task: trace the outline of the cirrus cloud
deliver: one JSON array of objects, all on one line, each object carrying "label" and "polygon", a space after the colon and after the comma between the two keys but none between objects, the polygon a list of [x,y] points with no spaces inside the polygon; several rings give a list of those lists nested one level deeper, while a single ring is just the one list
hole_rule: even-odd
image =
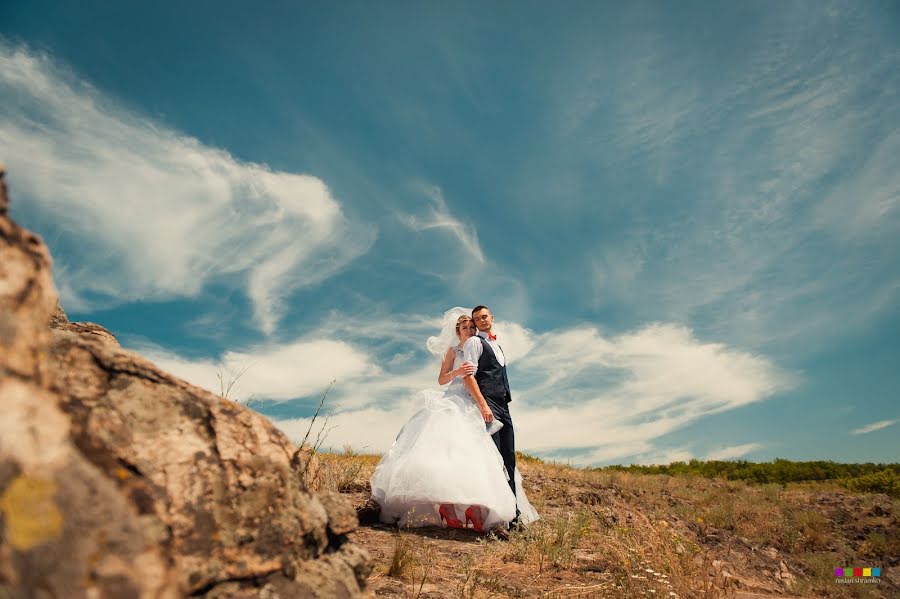
[{"label": "cirrus cloud", "polygon": [[866,434],[880,430],[892,426],[899,421],[895,419],[893,420],[886,420],[874,422],[854,430],[850,433],[855,435]]},{"label": "cirrus cloud", "polygon": [[324,181],[310,175],[272,171],[266,165],[243,162],[220,150],[159,124],[121,106],[44,56],[23,48],[14,48],[0,42],[0,94],[5,100],[0,119],[0,144],[18,202],[12,208],[27,219],[54,223],[44,234],[54,253],[56,279],[64,303],[70,310],[86,311],[134,301],[154,301],[198,296],[207,284],[219,282],[243,288],[252,303],[256,324],[267,333],[272,333],[285,309],[284,300],[296,289],[318,283],[369,249],[374,240],[374,228],[348,218]]}]

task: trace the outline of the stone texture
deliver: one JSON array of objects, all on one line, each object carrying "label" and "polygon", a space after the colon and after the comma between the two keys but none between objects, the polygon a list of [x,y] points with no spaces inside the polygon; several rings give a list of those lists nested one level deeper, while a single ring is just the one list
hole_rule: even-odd
[{"label": "stone texture", "polygon": [[42,354],[49,342],[48,317],[55,307],[56,297],[51,275],[51,262],[49,251],[38,236],[18,226],[7,217],[8,202],[3,174],[0,170],[0,374],[29,380],[39,385],[45,384],[47,362]]},{"label": "stone texture", "polygon": [[50,319],[50,329],[66,330],[81,334],[95,337],[105,342],[115,345],[119,345],[118,341],[110,331],[98,324],[87,322],[78,322],[74,323],[70,322],[65,312],[60,305],[56,309]]},{"label": "stone texture", "polygon": [[328,532],[333,535],[344,535],[355,530],[359,525],[356,511],[348,501],[338,493],[328,492],[321,492],[316,496],[324,507],[328,516]]},{"label": "stone texture", "polygon": [[346,539],[358,524],[352,506],[337,494],[314,496],[306,488],[300,475],[306,470],[302,454],[267,419],[241,405],[220,398],[164,372],[138,354],[122,349],[110,331],[91,323],[71,323],[59,305],[52,283],[50,255],[39,238],[14,224],[7,216],[5,190],[0,189],[0,401],[4,413],[0,434],[0,597],[31,597],[37,588],[54,597],[172,597],[186,595],[216,597],[359,597],[371,568],[366,552]]},{"label": "stone texture", "polygon": [[0,406],[3,412],[0,430],[0,597],[54,596],[59,597],[178,597],[177,580],[163,549],[146,536],[144,527],[128,498],[122,495],[115,482],[88,460],[70,441],[71,424],[51,389],[49,350],[50,340],[49,318],[57,302],[51,276],[50,255],[39,237],[17,226],[8,218],[6,189],[0,172]]}]

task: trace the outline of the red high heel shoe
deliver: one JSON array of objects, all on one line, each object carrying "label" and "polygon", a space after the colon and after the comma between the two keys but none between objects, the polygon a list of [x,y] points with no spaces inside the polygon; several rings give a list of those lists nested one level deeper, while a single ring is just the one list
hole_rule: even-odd
[{"label": "red high heel shoe", "polygon": [[460,520],[456,516],[455,510],[452,504],[442,504],[439,509],[439,513],[442,521],[446,521],[447,526],[448,528],[459,529],[464,527]]},{"label": "red high heel shoe", "polygon": [[478,506],[469,506],[465,512],[466,522],[466,526],[471,520],[474,530],[479,533],[483,532],[483,518],[481,508]]}]

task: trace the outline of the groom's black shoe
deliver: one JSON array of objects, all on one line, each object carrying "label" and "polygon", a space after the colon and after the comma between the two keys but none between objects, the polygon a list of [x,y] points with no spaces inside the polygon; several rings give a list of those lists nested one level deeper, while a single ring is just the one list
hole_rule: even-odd
[{"label": "groom's black shoe", "polygon": [[525,524],[521,521],[519,515],[518,515],[509,523],[508,528],[509,531],[524,531],[526,528]]},{"label": "groom's black shoe", "polygon": [[379,521],[381,507],[374,499],[369,498],[365,505],[357,509],[357,517],[360,525],[370,525],[377,524]]},{"label": "groom's black shoe", "polygon": [[490,533],[492,535],[499,541],[510,541],[510,534],[508,530],[501,525],[491,530]]}]

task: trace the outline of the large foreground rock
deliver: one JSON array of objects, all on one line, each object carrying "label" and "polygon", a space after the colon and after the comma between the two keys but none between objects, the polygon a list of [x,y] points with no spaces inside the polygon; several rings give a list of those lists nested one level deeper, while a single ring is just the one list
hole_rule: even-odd
[{"label": "large foreground rock", "polygon": [[48,250],[38,237],[20,228],[8,218],[5,189],[0,188],[0,409],[0,597],[252,597],[359,596],[370,569],[368,555],[345,537],[354,527],[341,497],[310,495],[298,475],[303,465],[296,448],[262,416],[168,375],[137,354],[121,349],[110,332],[95,324],[71,323],[57,305]]}]

